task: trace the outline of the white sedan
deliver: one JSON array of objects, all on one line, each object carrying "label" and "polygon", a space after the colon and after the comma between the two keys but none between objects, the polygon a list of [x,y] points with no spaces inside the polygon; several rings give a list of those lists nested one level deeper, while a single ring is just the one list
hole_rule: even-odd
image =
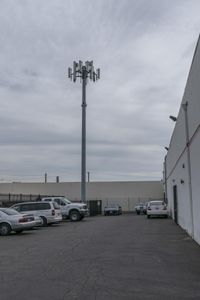
[{"label": "white sedan", "polygon": [[21,214],[14,210],[15,209],[5,208],[0,208],[0,235],[3,236],[9,235],[12,232],[10,231],[15,231],[16,233],[20,233],[24,230],[30,229],[37,225],[33,215]]},{"label": "white sedan", "polygon": [[150,216],[164,216],[166,219],[168,216],[167,206],[165,202],[161,201],[151,201],[147,203],[147,208],[146,215],[147,213],[147,218],[150,218]]}]

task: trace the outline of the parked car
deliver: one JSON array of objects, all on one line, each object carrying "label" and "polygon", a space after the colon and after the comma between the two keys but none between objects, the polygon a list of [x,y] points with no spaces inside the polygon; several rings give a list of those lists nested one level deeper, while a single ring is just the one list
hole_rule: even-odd
[{"label": "parked car", "polygon": [[149,203],[148,201],[147,210],[147,218],[150,218],[150,216],[163,216],[167,218],[168,217],[167,204],[162,201],[150,201]]},{"label": "parked car", "polygon": [[58,204],[56,203],[45,203],[41,201],[37,202],[25,202],[16,204],[11,207],[21,213],[32,214],[41,218],[42,222],[42,226],[45,226],[61,222],[62,221],[62,217],[60,208]]},{"label": "parked car", "polygon": [[112,215],[121,215],[122,213],[122,209],[120,205],[113,205],[109,206],[106,206],[104,209],[104,214],[105,216]]},{"label": "parked car", "polygon": [[25,230],[32,229],[35,225],[36,227],[36,222],[33,215],[21,214],[16,211],[16,210],[9,208],[0,208],[0,235],[3,236],[9,235],[12,232],[10,231],[15,231],[16,233],[20,233],[24,231]]},{"label": "parked car", "polygon": [[41,217],[35,215],[34,217],[36,224],[35,228],[36,227],[44,226],[43,225],[43,219],[42,221]]},{"label": "parked car", "polygon": [[141,214],[146,214],[146,204],[140,203],[139,204],[135,206],[135,210],[138,215]]},{"label": "parked car", "polygon": [[79,221],[83,219],[84,217],[88,215],[88,209],[86,204],[84,203],[78,203],[72,202],[66,198],[64,197],[48,197],[40,199],[43,202],[53,202],[59,205],[60,206],[61,212],[63,219],[69,219],[72,221]]}]

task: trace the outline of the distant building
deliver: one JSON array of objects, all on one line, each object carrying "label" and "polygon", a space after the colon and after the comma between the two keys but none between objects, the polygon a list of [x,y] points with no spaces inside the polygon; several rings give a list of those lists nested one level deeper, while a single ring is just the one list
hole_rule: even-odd
[{"label": "distant building", "polygon": [[199,38],[197,44],[187,82],[182,101],[172,136],[167,154],[165,158],[164,167],[164,178],[165,196],[167,199],[171,215],[177,224],[178,224],[184,229],[200,244],[200,40]]}]

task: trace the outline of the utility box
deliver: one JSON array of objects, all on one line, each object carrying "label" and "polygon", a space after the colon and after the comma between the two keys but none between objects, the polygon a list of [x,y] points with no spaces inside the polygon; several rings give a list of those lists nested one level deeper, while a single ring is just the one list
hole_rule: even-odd
[{"label": "utility box", "polygon": [[90,216],[101,215],[102,211],[102,200],[89,200],[87,204],[88,204],[88,207]]}]

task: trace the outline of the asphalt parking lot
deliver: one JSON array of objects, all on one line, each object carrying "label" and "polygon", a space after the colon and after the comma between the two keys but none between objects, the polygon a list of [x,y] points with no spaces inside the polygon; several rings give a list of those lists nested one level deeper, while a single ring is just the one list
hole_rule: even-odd
[{"label": "asphalt parking lot", "polygon": [[130,215],[99,217],[91,217],[77,223],[66,222],[62,224],[35,230],[27,231],[20,235],[13,234],[7,237],[0,237],[0,300],[40,300],[95,299],[182,299],[200,299],[200,247],[181,229],[170,219],[148,219],[144,216]]}]

